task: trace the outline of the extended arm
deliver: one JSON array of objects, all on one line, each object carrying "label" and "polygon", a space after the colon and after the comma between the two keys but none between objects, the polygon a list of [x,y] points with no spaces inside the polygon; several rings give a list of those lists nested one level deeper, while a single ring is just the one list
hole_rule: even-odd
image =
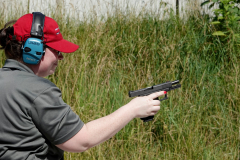
[{"label": "extended arm", "polygon": [[157,97],[164,95],[163,91],[159,92],[157,92],[145,97],[138,97],[134,99],[130,102],[124,106],[120,108],[111,114],[106,116],[90,122],[84,125],[82,129],[73,137],[67,141],[61,144],[57,145],[60,149],[71,152],[82,152],[103,142],[109,139],[113,136],[119,131],[134,118],[139,118],[148,116],[155,115],[160,108],[160,101],[158,100],[153,100]]}]

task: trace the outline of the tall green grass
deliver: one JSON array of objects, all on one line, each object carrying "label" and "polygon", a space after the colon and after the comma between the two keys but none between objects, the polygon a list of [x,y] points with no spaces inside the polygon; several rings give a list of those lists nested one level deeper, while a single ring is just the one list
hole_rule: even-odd
[{"label": "tall green grass", "polygon": [[[240,85],[239,75],[240,71],[239,60],[240,46],[231,41],[223,45],[217,38],[211,35],[213,29],[205,18],[196,13],[189,16],[188,20],[182,20],[177,17],[173,16],[165,20],[159,20],[158,16],[144,14],[136,16],[119,13],[109,17],[105,22],[92,19],[91,23],[84,21],[78,22],[70,21],[61,21],[62,17],[58,15],[52,17],[58,21],[62,33],[65,38],[79,45],[79,50],[72,54],[64,54],[64,59],[60,64],[55,74],[47,78],[52,81],[62,90],[63,98],[81,118],[85,122],[102,117],[114,111],[131,100],[128,96],[128,91],[143,88],[165,82],[179,79],[183,87],[168,93],[169,99],[161,103],[161,110],[156,115],[153,121],[144,124],[139,118],[132,121],[111,139],[83,153],[65,153],[65,160],[76,159],[152,159],[239,159],[240,121]],[[0,57],[2,67],[5,58],[1,52]]]}]

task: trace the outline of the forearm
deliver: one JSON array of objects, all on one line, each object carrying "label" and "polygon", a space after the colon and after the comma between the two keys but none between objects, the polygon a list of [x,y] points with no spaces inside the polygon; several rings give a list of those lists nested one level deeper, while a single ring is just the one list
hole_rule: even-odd
[{"label": "forearm", "polygon": [[87,132],[88,132],[89,146],[90,148],[107,140],[113,136],[119,131],[126,125],[134,118],[134,113],[128,108],[132,106],[125,105],[117,110],[111,114],[106,116],[90,122],[86,124]]},{"label": "forearm", "polygon": [[63,150],[71,152],[82,152],[99,144],[109,139],[113,136],[125,126],[130,121],[134,118],[134,110],[130,108],[128,108],[132,106],[129,104],[127,104],[109,115],[89,122],[82,127],[82,128],[76,135],[66,142],[56,146]]}]

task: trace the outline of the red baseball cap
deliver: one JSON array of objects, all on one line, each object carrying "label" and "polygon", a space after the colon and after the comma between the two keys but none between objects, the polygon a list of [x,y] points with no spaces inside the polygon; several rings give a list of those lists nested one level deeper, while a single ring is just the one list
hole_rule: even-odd
[{"label": "red baseball cap", "polygon": [[[43,42],[48,46],[58,51],[66,53],[71,53],[75,51],[79,48],[79,46],[75,44],[64,39],[61,33],[57,23],[56,21],[49,17],[45,16],[44,26],[43,28],[44,40]],[[17,40],[20,41],[26,41],[26,39],[30,37],[30,35],[32,24],[33,18],[33,14],[29,13],[31,14],[27,14],[19,18],[13,26],[14,28],[14,35],[15,35]]]}]

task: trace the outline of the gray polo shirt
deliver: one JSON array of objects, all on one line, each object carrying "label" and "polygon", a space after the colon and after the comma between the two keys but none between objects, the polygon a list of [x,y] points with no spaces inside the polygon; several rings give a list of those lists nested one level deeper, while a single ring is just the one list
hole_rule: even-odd
[{"label": "gray polo shirt", "polygon": [[63,158],[63,151],[56,147],[55,145],[65,142],[74,136],[82,128],[83,123],[80,119],[62,99],[60,89],[56,87],[53,83],[46,79],[36,76],[31,69],[15,60],[8,59],[5,63],[4,67],[0,69],[0,159],[6,160],[45,159],[53,159],[55,160]]}]

